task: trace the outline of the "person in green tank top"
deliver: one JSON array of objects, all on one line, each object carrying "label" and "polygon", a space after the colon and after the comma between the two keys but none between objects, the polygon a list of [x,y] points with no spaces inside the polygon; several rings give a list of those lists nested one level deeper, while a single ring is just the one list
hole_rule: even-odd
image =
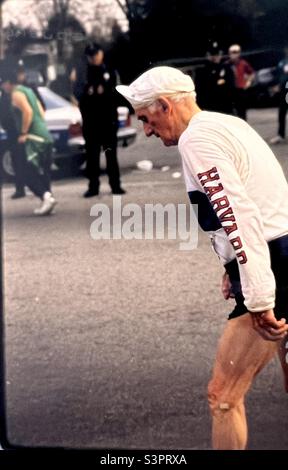
[{"label": "person in green tank top", "polygon": [[44,118],[44,111],[41,105],[32,89],[24,86],[17,84],[17,69],[7,64],[1,71],[1,87],[6,93],[10,94],[16,123],[19,131],[18,143],[24,145],[24,152],[26,159],[23,166],[25,184],[42,200],[41,207],[34,209],[34,215],[46,215],[52,213],[57,202],[53,196],[51,190],[50,171],[52,159],[52,149],[53,139],[47,128]]}]

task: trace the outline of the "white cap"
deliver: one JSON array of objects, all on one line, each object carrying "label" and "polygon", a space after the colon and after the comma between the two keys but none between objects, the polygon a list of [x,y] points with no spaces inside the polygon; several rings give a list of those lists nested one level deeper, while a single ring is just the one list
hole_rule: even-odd
[{"label": "white cap", "polygon": [[170,96],[179,93],[194,93],[194,98],[196,96],[194,83],[190,76],[187,75],[175,68],[166,66],[158,66],[147,71],[140,76],[128,86],[123,85],[119,85],[116,87],[117,91],[125,97],[131,104],[135,108],[147,107],[161,96]]}]

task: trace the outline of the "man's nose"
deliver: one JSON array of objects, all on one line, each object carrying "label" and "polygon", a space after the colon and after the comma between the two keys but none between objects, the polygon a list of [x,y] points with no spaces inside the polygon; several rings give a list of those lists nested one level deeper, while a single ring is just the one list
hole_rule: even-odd
[{"label": "man's nose", "polygon": [[147,137],[149,137],[153,135],[153,131],[150,125],[146,123],[143,123],[143,125],[144,131]]}]

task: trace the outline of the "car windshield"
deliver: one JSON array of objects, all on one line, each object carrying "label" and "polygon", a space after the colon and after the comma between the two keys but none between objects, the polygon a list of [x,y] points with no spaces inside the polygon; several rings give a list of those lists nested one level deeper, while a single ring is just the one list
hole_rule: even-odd
[{"label": "car windshield", "polygon": [[38,90],[43,100],[47,110],[61,108],[65,107],[70,106],[70,103],[60,96],[53,92],[53,91],[46,87],[38,87]]}]

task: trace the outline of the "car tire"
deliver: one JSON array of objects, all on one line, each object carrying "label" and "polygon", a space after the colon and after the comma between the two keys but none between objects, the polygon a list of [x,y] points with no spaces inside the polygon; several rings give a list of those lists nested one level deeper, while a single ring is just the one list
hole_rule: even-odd
[{"label": "car tire", "polygon": [[14,180],[15,174],[12,163],[12,159],[10,150],[9,149],[5,149],[1,155],[1,169],[2,181],[8,181],[10,182]]}]

